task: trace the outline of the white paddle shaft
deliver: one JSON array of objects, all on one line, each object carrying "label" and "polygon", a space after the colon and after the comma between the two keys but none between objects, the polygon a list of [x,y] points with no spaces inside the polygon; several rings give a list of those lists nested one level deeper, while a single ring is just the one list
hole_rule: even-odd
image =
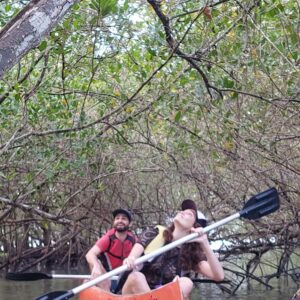
[{"label": "white paddle shaft", "polygon": [[[92,279],[92,276],[90,275],[82,275],[66,274],[50,274],[50,276],[54,279],[89,279],[87,280]],[[118,280],[119,277],[118,276],[114,276],[110,279],[114,280]]]}]

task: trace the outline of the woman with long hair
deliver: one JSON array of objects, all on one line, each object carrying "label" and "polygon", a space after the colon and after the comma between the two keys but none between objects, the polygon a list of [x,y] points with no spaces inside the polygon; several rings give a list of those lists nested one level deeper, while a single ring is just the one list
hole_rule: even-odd
[{"label": "woman with long hair", "polygon": [[182,210],[176,214],[171,225],[163,232],[164,243],[167,244],[179,239],[192,233],[197,232],[199,236],[190,242],[169,251],[154,258],[152,261],[145,263],[141,270],[137,271],[138,266],[135,265],[135,260],[143,254],[144,250],[149,244],[158,234],[158,230],[154,228],[146,230],[141,234],[140,241],[135,245],[127,258],[123,263],[127,264],[128,268],[134,270],[128,277],[122,289],[122,294],[135,294],[148,292],[162,285],[178,279],[183,299],[188,300],[193,287],[193,281],[186,275],[190,270],[201,274],[215,281],[221,281],[224,277],[224,272],[222,266],[210,247],[207,235],[202,231],[206,224],[206,219],[203,214],[198,211],[194,201],[188,199],[183,201],[181,206]]}]

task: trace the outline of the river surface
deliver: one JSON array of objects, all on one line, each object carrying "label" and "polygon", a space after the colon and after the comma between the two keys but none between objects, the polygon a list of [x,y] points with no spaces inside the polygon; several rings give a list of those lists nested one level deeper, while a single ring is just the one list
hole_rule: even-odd
[{"label": "river surface", "polygon": [[[270,290],[260,285],[253,286],[249,288],[241,286],[235,295],[230,295],[220,290],[217,285],[204,283],[198,284],[195,287],[192,294],[191,300],[208,299],[213,299],[258,300],[262,299],[279,300],[290,300],[297,289],[297,285],[291,280],[282,279],[278,280],[277,279],[270,282],[274,288]],[[81,280],[65,279],[51,279],[26,282],[10,281],[6,280],[2,277],[0,280],[0,300],[32,300],[42,295],[53,291],[66,290],[71,289],[81,284]],[[78,299],[78,297],[73,297],[73,299]]]}]

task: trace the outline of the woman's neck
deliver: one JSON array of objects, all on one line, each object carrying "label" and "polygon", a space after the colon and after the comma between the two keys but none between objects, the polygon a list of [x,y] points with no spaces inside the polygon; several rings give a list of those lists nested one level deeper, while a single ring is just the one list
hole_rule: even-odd
[{"label": "woman's neck", "polygon": [[188,230],[184,229],[181,227],[175,227],[174,231],[173,232],[173,241],[177,240],[189,234],[191,232]]}]

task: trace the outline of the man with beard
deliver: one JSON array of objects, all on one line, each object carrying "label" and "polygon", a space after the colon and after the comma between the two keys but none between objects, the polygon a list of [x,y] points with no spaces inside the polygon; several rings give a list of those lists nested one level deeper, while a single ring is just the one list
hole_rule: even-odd
[{"label": "man with beard", "polygon": [[[129,227],[132,221],[132,217],[129,211],[120,208],[112,212],[114,218],[113,223],[113,228],[108,231],[105,235],[98,239],[94,246],[90,249],[86,255],[86,259],[87,261],[93,278],[105,273],[122,265],[124,260],[129,254],[133,246],[138,239],[130,232]],[[99,287],[107,291],[111,291],[111,282],[109,279],[98,284]]]}]

